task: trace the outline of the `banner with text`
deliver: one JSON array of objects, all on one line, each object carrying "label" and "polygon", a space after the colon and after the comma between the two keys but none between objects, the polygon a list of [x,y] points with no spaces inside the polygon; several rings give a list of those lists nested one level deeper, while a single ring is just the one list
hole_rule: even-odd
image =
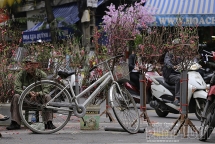
[{"label": "banner with text", "polygon": [[[45,42],[50,41],[51,41],[51,37],[50,30],[48,29],[43,30],[37,31],[23,32],[22,38],[23,44],[32,43],[39,41],[37,40],[47,41]],[[67,37],[72,35],[73,34],[73,30],[70,28],[60,28],[59,32],[57,32],[58,38],[58,39],[62,39],[67,38]]]},{"label": "banner with text", "polygon": [[183,26],[214,26],[215,24],[215,14],[201,15],[189,14],[187,15],[155,15],[155,23],[154,21],[153,25],[158,26],[173,26],[175,25],[177,21],[181,21]]}]

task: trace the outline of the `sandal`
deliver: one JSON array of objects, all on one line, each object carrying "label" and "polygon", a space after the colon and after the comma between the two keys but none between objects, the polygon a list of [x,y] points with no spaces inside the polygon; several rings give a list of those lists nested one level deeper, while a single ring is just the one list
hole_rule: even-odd
[{"label": "sandal", "polygon": [[0,119],[0,121],[5,121],[9,119],[11,117],[7,116],[2,116],[4,117]]}]

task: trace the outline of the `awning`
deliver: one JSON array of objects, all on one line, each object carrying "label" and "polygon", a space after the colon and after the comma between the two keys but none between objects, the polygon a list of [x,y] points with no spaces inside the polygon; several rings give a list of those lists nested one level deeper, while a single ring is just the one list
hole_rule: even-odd
[{"label": "awning", "polygon": [[[70,5],[62,6],[55,8],[53,8],[53,13],[56,19],[59,18],[63,20],[58,23],[58,27],[62,27],[63,26],[62,23],[65,22],[67,24],[73,24],[77,22],[78,21],[79,21],[78,13],[78,9],[77,4],[74,4]],[[32,31],[36,31],[41,30],[42,27],[45,22],[45,21],[41,22],[40,22],[30,29],[25,31],[26,32]],[[48,23],[46,27],[48,30]]]},{"label": "awning", "polygon": [[153,8],[152,14],[153,13],[155,17],[155,21],[154,25],[159,26],[173,26],[178,19],[178,18],[182,18],[183,25],[186,26],[192,26],[196,25],[201,26],[214,26],[215,24],[215,0],[147,0],[145,7],[148,7]]},{"label": "awning", "polygon": [[[69,24],[70,25],[74,24],[80,20],[78,16],[79,12],[78,13],[78,8],[77,3],[73,3],[71,4],[60,6],[53,8],[53,13],[56,19],[59,18],[63,20],[58,22],[58,27],[62,29],[60,30],[63,30],[63,34],[66,35],[73,33],[73,30],[70,28],[66,28],[63,23]],[[45,21],[41,22],[40,22],[30,29],[23,32],[23,34],[22,38],[24,44],[29,43],[35,42],[40,39],[43,41],[51,41],[50,33],[48,24],[46,25],[46,29],[43,29],[42,31],[42,26],[44,25]],[[99,0],[98,2],[98,6],[103,3],[104,0]]]}]

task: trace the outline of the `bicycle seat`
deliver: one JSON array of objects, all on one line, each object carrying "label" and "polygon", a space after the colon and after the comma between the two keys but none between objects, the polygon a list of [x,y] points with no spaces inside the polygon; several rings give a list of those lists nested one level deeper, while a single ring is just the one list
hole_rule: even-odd
[{"label": "bicycle seat", "polygon": [[155,78],[159,83],[169,90],[174,91],[175,90],[175,86],[172,84],[167,83],[164,79],[163,77],[158,77],[156,78]]},{"label": "bicycle seat", "polygon": [[74,72],[70,72],[58,71],[58,75],[62,78],[64,79],[76,73]]}]

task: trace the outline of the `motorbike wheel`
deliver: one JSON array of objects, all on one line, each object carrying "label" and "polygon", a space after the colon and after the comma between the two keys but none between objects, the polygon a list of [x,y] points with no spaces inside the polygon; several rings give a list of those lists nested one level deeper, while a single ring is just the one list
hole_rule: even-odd
[{"label": "motorbike wheel", "polygon": [[165,117],[170,113],[168,112],[159,110],[161,109],[156,108],[155,110],[156,114],[160,117]]},{"label": "motorbike wheel", "polygon": [[195,114],[198,119],[201,120],[202,115],[204,108],[206,104],[206,100],[204,99],[197,99],[198,103],[199,101],[200,109],[199,108],[196,103],[195,107]]},{"label": "motorbike wheel", "polygon": [[214,128],[214,125],[212,125],[215,121],[215,112],[214,114],[215,103],[213,102],[209,107],[206,113],[205,118],[203,118],[203,122],[202,120],[199,132],[199,140],[202,141],[206,141],[211,134]]}]

